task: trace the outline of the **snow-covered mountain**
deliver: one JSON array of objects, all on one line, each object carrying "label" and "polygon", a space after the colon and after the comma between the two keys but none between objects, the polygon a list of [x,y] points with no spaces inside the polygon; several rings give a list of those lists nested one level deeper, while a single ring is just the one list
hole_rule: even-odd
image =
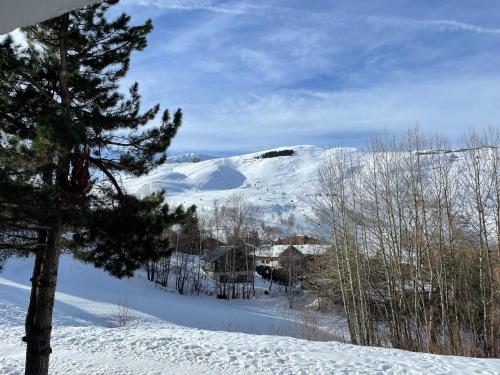
[{"label": "snow-covered mountain", "polygon": [[[211,159],[205,155],[190,154],[183,157],[169,158],[169,162],[143,177],[126,179],[125,184],[130,192],[142,196],[161,189],[166,189],[168,201],[173,204],[196,205],[200,212],[208,211],[216,200],[222,203],[233,195],[241,196],[257,209],[263,222],[276,224],[280,217],[286,217],[293,212],[299,226],[304,226],[306,217],[309,213],[308,197],[314,190],[314,183],[317,178],[318,168],[324,161],[330,150],[309,145],[298,145],[300,146],[285,147],[237,156]],[[293,150],[293,154],[286,156],[262,157],[272,151],[282,151]]]},{"label": "snow-covered mountain", "polygon": [[[222,203],[232,196],[241,197],[257,209],[258,219],[265,223],[279,228],[292,212],[296,223],[294,231],[298,233],[310,233],[311,229],[309,218],[313,215],[311,208],[311,198],[318,194],[317,182],[319,168],[340,150],[353,154],[354,161],[359,155],[361,172],[365,174],[365,166],[372,164],[374,154],[353,148],[323,148],[310,145],[297,145],[224,158],[212,158],[206,155],[190,154],[169,159],[169,162],[153,171],[148,175],[137,178],[125,178],[124,183],[129,192],[143,196],[162,189],[166,190],[168,202],[174,205],[180,204],[187,205],[196,204],[200,213],[207,212],[212,209],[214,201]],[[439,158],[433,157],[437,154],[450,160],[454,163],[453,173],[458,177],[461,173],[465,153],[470,150],[429,150],[421,152],[423,167],[432,170]],[[408,157],[408,153],[393,154],[396,160]]]}]

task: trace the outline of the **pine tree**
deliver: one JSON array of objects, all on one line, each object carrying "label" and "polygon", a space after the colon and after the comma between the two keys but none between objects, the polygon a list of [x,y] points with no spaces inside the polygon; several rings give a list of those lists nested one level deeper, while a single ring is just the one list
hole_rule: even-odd
[{"label": "pine tree", "polygon": [[194,214],[194,208],[184,211],[181,207],[171,213],[161,193],[142,199],[129,195],[123,188],[119,178],[122,174],[142,175],[166,161],[166,151],[182,122],[181,110],[177,110],[172,116],[165,110],[158,127],[145,126],[156,117],[160,109],[158,105],[144,111],[140,110],[140,97],[137,84],[131,85],[128,96],[121,93],[119,83],[128,71],[131,52],[143,50],[147,44],[146,38],[153,28],[150,19],[140,26],[129,26],[130,16],[123,14],[110,21],[104,14],[118,0],[108,0],[24,29],[29,43],[28,47],[20,47],[9,37],[0,43],[0,249],[35,252],[30,301],[26,318],[26,374],[47,374],[51,347],[52,316],[60,251],[62,247],[74,249],[81,256],[119,277],[130,275],[148,259],[158,259],[168,246],[162,232],[169,226]]}]

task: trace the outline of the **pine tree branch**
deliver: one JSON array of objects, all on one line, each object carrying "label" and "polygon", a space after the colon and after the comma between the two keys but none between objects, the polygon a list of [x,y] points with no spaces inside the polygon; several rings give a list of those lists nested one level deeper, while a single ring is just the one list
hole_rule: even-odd
[{"label": "pine tree branch", "polygon": [[121,197],[123,196],[123,192],[117,181],[110,171],[108,170],[102,160],[96,159],[92,157],[89,157],[89,161],[92,163],[102,171],[108,178],[114,186],[120,198]]},{"label": "pine tree branch", "polygon": [[54,101],[54,96],[42,86],[32,80],[28,75],[21,71],[16,72],[29,84],[33,86],[44,96],[48,99],[52,101]]}]

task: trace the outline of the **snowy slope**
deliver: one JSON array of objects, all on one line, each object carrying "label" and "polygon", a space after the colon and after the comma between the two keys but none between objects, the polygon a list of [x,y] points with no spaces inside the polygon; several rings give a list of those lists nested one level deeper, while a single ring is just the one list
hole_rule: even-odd
[{"label": "snowy slope", "polygon": [[193,153],[190,153],[182,155],[169,157],[168,158],[168,162],[171,163],[195,163],[212,159],[215,159],[216,157],[204,154]]},{"label": "snowy slope", "polygon": [[[68,256],[62,256],[54,316],[53,351],[50,374],[235,374],[375,374],[500,374],[500,360],[487,360],[413,353],[397,350],[361,347],[335,342],[313,342],[281,336],[259,335],[228,331],[240,331],[270,333],[281,325],[290,327],[290,321],[284,317],[278,306],[260,300],[258,305],[253,301],[223,301],[207,297],[186,297],[155,288],[152,284],[139,277],[122,280],[113,278],[102,271],[74,260]],[[21,374],[25,348],[21,340],[29,289],[28,284],[32,259],[13,259],[8,261],[4,272],[0,276],[0,374]],[[116,304],[125,299],[132,310],[134,321],[125,327],[119,327],[112,323],[119,308]]]},{"label": "snowy slope", "polygon": [[[324,148],[308,145],[280,147],[274,150],[294,150],[294,155],[268,158],[259,157],[270,150],[232,157],[211,159],[203,155],[189,154],[184,157],[176,157],[153,171],[148,175],[137,178],[123,178],[124,183],[129,192],[143,196],[162,189],[166,190],[168,202],[174,205],[179,204],[188,205],[195,204],[201,213],[211,210],[214,200],[223,203],[232,196],[240,196],[257,209],[257,219],[268,225],[284,228],[283,223],[291,213],[296,221],[294,231],[299,234],[311,234],[311,227],[309,218],[313,216],[311,209],[311,198],[318,193],[317,184],[319,168],[340,151],[352,154],[354,160],[359,158],[361,165],[361,173],[370,164],[374,154],[353,148]],[[453,173],[459,175],[464,159],[464,149],[451,152],[436,152],[443,157],[451,159],[455,167]],[[432,168],[437,159],[424,155],[421,160],[424,168]],[[392,156],[403,159],[409,156],[405,153],[399,153]]]},{"label": "snowy slope", "polygon": [[265,151],[232,157],[207,160],[195,163],[182,161],[180,157],[160,167],[144,177],[126,179],[125,184],[130,192],[142,196],[161,189],[166,189],[168,201],[174,204],[196,204],[200,212],[208,211],[216,199],[221,203],[233,195],[241,196],[259,210],[259,216],[264,222],[278,223],[280,214],[286,218],[292,211],[297,218],[299,226],[305,226],[305,218],[309,213],[308,195],[314,190],[314,182],[317,178],[318,167],[322,164],[331,150],[308,145],[302,145],[275,149],[294,149],[294,155],[269,158],[259,158]]}]

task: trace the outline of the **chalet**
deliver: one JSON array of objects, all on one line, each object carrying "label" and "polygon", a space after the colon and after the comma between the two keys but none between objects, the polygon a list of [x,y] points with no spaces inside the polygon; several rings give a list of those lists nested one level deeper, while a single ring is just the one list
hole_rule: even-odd
[{"label": "chalet", "polygon": [[206,238],[201,241],[201,248],[203,252],[207,254],[211,251],[213,251],[219,247],[226,245],[222,242],[214,238],[210,237]]},{"label": "chalet", "polygon": [[203,268],[206,273],[220,283],[242,283],[251,282],[254,276],[253,259],[253,248],[248,245],[242,244],[237,246],[220,246],[212,251],[207,252],[204,258],[204,264]]},{"label": "chalet", "polygon": [[330,249],[330,245],[318,244],[304,244],[300,245],[282,245],[262,246],[255,251],[256,263],[257,266],[261,265],[276,268],[280,267],[284,263],[288,262],[287,260],[290,254],[296,259],[309,260],[315,257],[323,255]]},{"label": "chalet", "polygon": [[293,236],[289,236],[284,238],[277,239],[279,240],[274,241],[274,245],[324,245],[328,244],[324,241],[310,236],[304,235],[297,235]]},{"label": "chalet", "polygon": [[175,246],[177,251],[181,253],[192,254],[206,254],[214,250],[219,247],[224,245],[224,243],[214,238],[210,237],[200,240],[200,237],[197,235],[181,235],[177,232],[172,232],[169,236],[171,243]]}]

